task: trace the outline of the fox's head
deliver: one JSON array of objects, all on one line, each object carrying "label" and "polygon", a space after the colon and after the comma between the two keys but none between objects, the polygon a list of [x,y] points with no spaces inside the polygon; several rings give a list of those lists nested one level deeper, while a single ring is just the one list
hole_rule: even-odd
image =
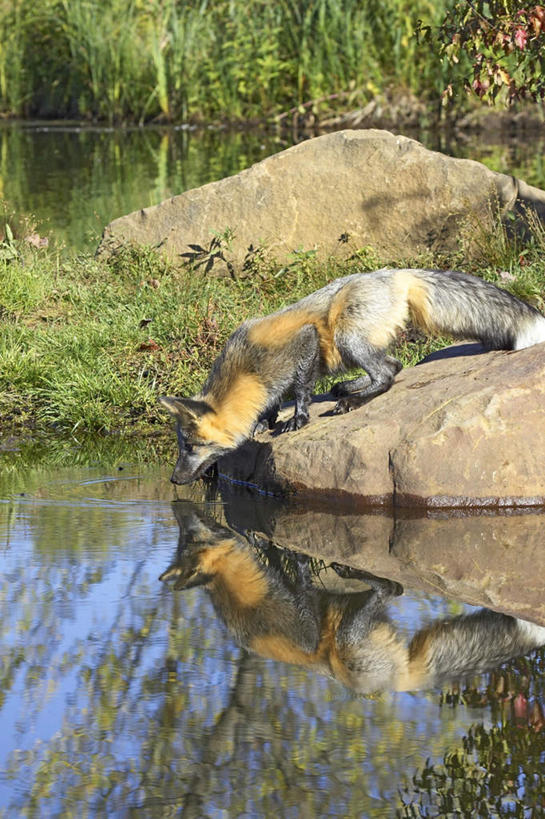
[{"label": "fox's head", "polygon": [[177,522],[180,528],[180,533],[176,559],[158,578],[162,581],[174,581],[174,589],[179,590],[212,584],[217,574],[225,568],[226,562],[233,551],[236,544],[233,538],[233,533],[196,509],[193,504],[178,501],[172,504]]},{"label": "fox's head", "polygon": [[179,456],[170,480],[176,484],[187,484],[198,478],[221,456],[236,447],[237,443],[229,432],[221,428],[221,420],[214,408],[206,401],[198,398],[165,397],[158,398],[160,402],[176,420],[177,433],[179,448]]}]

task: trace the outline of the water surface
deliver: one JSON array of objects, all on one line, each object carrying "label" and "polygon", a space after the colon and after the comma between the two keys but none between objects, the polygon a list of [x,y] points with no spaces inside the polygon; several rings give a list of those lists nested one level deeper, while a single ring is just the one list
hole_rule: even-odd
[{"label": "water surface", "polygon": [[197,132],[180,129],[143,128],[117,129],[41,124],[0,123],[0,200],[4,199],[14,211],[36,216],[42,233],[54,236],[61,244],[73,250],[94,250],[106,224],[113,219],[140,208],[155,204],[173,195],[235,173],[284,147],[274,136],[239,132],[227,135],[221,131],[204,129]]},{"label": "water surface", "polygon": [[[439,685],[424,679],[419,690],[358,693],[340,680],[297,662],[284,662],[247,651],[228,624],[225,611],[203,586],[175,589],[176,577],[161,581],[158,577],[206,539],[218,555],[232,537],[250,560],[263,561],[267,571],[298,572],[298,559],[254,534],[231,496],[228,501],[194,486],[178,501],[168,481],[168,470],[123,464],[118,467],[60,467],[13,474],[0,492],[0,531],[3,554],[1,589],[0,807],[7,816],[107,815],[262,816],[338,816],[441,815],[446,797],[459,805],[475,798],[476,789],[488,805],[519,805],[519,815],[544,798],[543,652],[532,653],[489,673],[471,673],[466,679]],[[402,595],[388,597],[384,605],[397,639],[406,644],[420,631],[476,609],[462,602],[407,587]],[[315,590],[327,597],[371,593],[361,579],[342,578],[326,566],[332,561],[313,556],[307,566]],[[267,521],[266,502],[256,497],[250,505],[259,521]],[[300,524],[309,527],[308,511]]]}]

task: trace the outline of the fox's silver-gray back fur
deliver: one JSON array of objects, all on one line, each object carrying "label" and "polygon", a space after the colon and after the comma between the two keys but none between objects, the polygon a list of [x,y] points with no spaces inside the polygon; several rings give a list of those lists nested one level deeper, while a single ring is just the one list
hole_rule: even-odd
[{"label": "fox's silver-gray back fur", "polygon": [[[505,290],[476,276],[459,271],[445,271],[422,269],[395,269],[385,268],[374,272],[353,274],[336,280],[299,301],[280,310],[276,314],[298,309],[318,310],[326,314],[330,306],[332,297],[346,288],[349,294],[345,308],[351,320],[356,321],[362,335],[372,336],[378,326],[392,325],[392,309],[404,294],[399,285],[400,280],[414,278],[425,284],[430,322],[437,332],[460,338],[477,339],[490,349],[519,349],[545,340],[545,318],[538,310]],[[409,301],[405,321],[411,318],[418,323],[418,315],[411,314]],[[431,329],[427,325],[421,329]]]},{"label": "fox's silver-gray back fur", "polygon": [[[265,318],[282,317],[297,310],[327,318],[333,298],[346,291],[346,297],[342,312],[336,320],[339,326],[348,325],[357,329],[359,335],[369,340],[388,336],[386,347],[399,329],[411,320],[421,325],[421,312],[413,310],[405,289],[400,285],[404,279],[415,279],[424,285],[427,304],[427,318],[422,329],[461,338],[480,340],[488,349],[520,349],[545,340],[545,319],[538,310],[504,290],[475,276],[461,272],[418,269],[384,269],[368,273],[358,273],[335,280],[319,290]],[[275,355],[271,356],[270,349],[251,342],[251,329],[265,319],[257,318],[244,322],[233,334],[215,363],[202,391],[203,396],[212,391],[219,397],[229,389],[229,383],[242,370],[259,372],[267,386],[277,392],[281,383],[290,379],[296,354],[294,338],[285,337],[284,343],[275,347]]]}]

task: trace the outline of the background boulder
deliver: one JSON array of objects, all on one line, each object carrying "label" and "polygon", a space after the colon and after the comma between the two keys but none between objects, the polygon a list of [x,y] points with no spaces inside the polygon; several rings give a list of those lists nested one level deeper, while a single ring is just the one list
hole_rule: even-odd
[{"label": "background boulder", "polygon": [[295,249],[315,249],[324,256],[347,255],[368,244],[391,260],[406,259],[426,249],[453,250],[462,219],[471,213],[485,219],[492,198],[502,214],[531,206],[545,219],[545,193],[510,176],[497,173],[472,160],[457,159],[429,150],[413,139],[379,130],[345,130],[313,138],[267,158],[232,177],[216,181],[115,220],[105,228],[98,254],[108,254],[127,241],[159,246],[172,259],[187,251],[190,243],[208,247],[214,234],[233,229],[232,262],[240,265],[250,245],[265,245],[280,262]]}]

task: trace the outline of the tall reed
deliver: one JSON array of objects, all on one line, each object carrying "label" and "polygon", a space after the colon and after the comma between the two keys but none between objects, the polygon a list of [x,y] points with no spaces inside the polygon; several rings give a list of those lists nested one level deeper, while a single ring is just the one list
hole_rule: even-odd
[{"label": "tall reed", "polygon": [[444,83],[438,58],[427,45],[419,45],[413,35],[418,18],[429,24],[439,21],[449,0],[281,0],[109,0],[0,0],[0,113],[16,115],[79,116],[113,121],[162,119],[172,121],[264,118],[314,99],[351,94],[359,104],[391,88],[406,90],[426,99],[438,98]]}]

